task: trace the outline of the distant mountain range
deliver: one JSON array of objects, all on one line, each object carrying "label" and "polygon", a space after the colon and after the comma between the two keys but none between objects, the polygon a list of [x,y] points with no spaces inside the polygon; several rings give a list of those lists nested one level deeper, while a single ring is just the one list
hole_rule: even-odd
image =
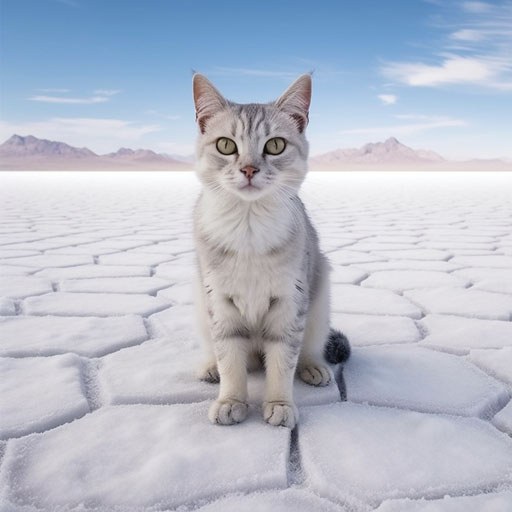
[{"label": "distant mountain range", "polygon": [[0,146],[0,169],[5,170],[172,170],[191,169],[190,161],[177,159],[167,155],[144,149],[135,150],[127,148],[120,148],[117,152],[99,155],[86,148],[77,148],[61,142],[39,139],[31,135],[23,137],[18,135],[14,135]]},{"label": "distant mountain range", "polygon": [[443,157],[432,151],[420,150],[414,150],[400,143],[397,139],[392,137],[383,142],[369,143],[360,148],[356,148],[338,149],[312,158],[315,163],[326,165],[353,164],[390,164],[394,165],[398,164],[421,163],[439,163],[445,161]]},{"label": "distant mountain range", "polygon": [[[77,148],[61,142],[39,139],[31,135],[25,136],[14,135],[0,146],[0,170],[186,170],[191,168],[194,160],[192,156],[182,156],[159,153],[146,149],[120,148],[117,152],[99,155],[86,148]],[[310,158],[310,167],[315,170],[512,170],[512,162],[497,159],[485,160],[449,161],[432,151],[411,148],[401,143],[395,138],[390,138],[383,142],[369,143],[360,148],[339,149]]]},{"label": "distant mountain range", "polygon": [[498,159],[478,160],[478,159],[462,161],[447,160],[435,152],[421,149],[413,149],[401,143],[396,138],[392,137],[383,142],[371,143],[366,144],[360,148],[337,149],[327,153],[310,158],[310,168],[318,170],[508,170],[512,170],[512,162]]}]

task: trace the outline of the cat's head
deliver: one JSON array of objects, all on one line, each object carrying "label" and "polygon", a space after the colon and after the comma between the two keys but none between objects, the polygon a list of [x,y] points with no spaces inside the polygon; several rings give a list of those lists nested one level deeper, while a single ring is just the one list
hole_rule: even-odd
[{"label": "cat's head", "polygon": [[207,78],[200,74],[194,74],[193,87],[196,115],[199,131],[196,152],[196,170],[203,185],[212,190],[228,192],[247,201],[253,201],[272,194],[289,194],[297,191],[304,179],[307,171],[308,143],[305,136],[311,95],[311,76],[307,74],[300,76],[281,96],[277,101],[263,104],[237,104],[226,100]]}]

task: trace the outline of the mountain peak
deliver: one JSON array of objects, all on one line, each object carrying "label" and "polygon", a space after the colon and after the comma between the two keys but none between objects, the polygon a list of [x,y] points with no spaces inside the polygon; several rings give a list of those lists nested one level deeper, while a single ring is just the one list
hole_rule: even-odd
[{"label": "mountain peak", "polygon": [[400,145],[403,146],[395,137],[389,137],[389,138],[385,140],[383,144],[387,147],[392,147]]},{"label": "mountain peak", "polygon": [[14,134],[0,146],[1,167],[8,169],[14,169],[18,168],[27,169],[33,168],[40,169],[67,169],[71,170],[78,169],[132,169],[137,168],[165,170],[175,168],[186,169],[190,165],[164,154],[160,154],[148,149],[133,149],[122,147],[116,152],[103,155],[98,155],[87,148],[77,148],[62,142],[40,139],[31,135],[23,136]]},{"label": "mountain peak", "polygon": [[374,142],[366,144],[360,148],[339,149],[311,158],[316,163],[327,165],[348,164],[362,164],[377,165],[386,164],[390,165],[413,164],[426,164],[440,162],[444,160],[441,156],[431,151],[417,150],[411,148],[403,144],[395,137],[391,137],[382,142]]},{"label": "mountain peak", "polygon": [[62,142],[52,141],[45,139],[39,139],[31,135],[23,136],[15,134],[0,146],[0,155],[4,157],[45,157],[50,156],[60,158],[83,158],[93,156],[97,156],[93,152],[86,148],[76,148]]}]

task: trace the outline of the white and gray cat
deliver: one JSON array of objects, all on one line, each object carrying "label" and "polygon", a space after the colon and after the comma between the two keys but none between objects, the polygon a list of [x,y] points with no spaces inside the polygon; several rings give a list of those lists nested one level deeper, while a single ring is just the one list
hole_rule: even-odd
[{"label": "white and gray cat", "polygon": [[266,374],[263,416],[268,423],[293,428],[299,417],[292,395],[295,372],[307,383],[316,386],[327,386],[334,376],[327,362],[336,363],[347,360],[350,350],[348,342],[342,334],[330,329],[329,262],[320,251],[316,232],[297,194],[307,172],[308,144],[305,135],[311,95],[311,75],[301,75],[277,101],[265,104],[236,104],[225,99],[206,77],[196,73],[193,78],[193,91],[199,132],[196,151],[196,170],[203,189],[194,210],[194,235],[198,261],[196,304],[199,328],[208,359],[199,376],[204,380],[220,383],[219,397],[210,407],[209,418],[213,423],[227,425],[244,421],[248,412],[247,371],[263,361]]}]

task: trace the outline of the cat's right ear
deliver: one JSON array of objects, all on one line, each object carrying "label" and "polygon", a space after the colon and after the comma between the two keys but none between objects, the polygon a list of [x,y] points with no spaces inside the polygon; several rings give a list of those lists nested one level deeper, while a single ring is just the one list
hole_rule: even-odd
[{"label": "cat's right ear", "polygon": [[210,117],[227,107],[227,103],[225,99],[210,81],[205,76],[198,73],[195,73],[193,77],[193,92],[197,122],[201,133],[204,133],[206,128],[206,123]]}]

